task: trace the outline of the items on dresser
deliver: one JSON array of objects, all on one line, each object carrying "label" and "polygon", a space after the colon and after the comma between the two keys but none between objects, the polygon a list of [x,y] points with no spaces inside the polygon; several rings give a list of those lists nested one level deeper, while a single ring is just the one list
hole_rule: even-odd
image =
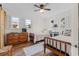
[{"label": "items on dresser", "polygon": [[34,38],[35,34],[33,33],[29,33],[29,37],[30,41],[34,43]]},{"label": "items on dresser", "polygon": [[27,29],[26,28],[22,28],[22,32],[27,32]]},{"label": "items on dresser", "polygon": [[13,33],[8,33],[7,36],[7,44],[13,44],[11,45],[16,44],[26,42],[28,42],[28,33],[27,32],[23,32],[19,33],[11,32]]}]

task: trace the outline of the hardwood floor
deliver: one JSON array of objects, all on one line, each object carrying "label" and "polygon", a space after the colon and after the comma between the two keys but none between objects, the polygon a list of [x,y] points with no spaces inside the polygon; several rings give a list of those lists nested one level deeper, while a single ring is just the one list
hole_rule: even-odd
[{"label": "hardwood floor", "polygon": [[24,47],[27,47],[32,45],[34,43],[29,42],[28,43],[24,43],[16,45],[13,46],[13,56],[25,56],[25,54],[23,50]]},{"label": "hardwood floor", "polygon": [[[29,42],[26,44],[26,43],[15,45],[13,48],[13,56],[25,56],[25,54],[23,50],[24,47],[27,47],[33,45],[33,43]],[[44,51],[42,51],[32,56],[57,56],[51,53],[52,52],[44,54]]]}]

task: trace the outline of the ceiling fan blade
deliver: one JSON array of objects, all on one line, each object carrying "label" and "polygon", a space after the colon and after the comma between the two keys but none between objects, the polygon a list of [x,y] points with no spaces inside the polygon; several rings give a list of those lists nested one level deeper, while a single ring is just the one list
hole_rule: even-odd
[{"label": "ceiling fan blade", "polygon": [[39,11],[40,9],[36,10],[33,11]]},{"label": "ceiling fan blade", "polygon": [[46,6],[50,3],[45,3],[44,7],[45,6]]},{"label": "ceiling fan blade", "polygon": [[33,6],[40,8],[40,6],[36,5]]},{"label": "ceiling fan blade", "polygon": [[46,8],[43,10],[47,10],[50,11],[51,9]]}]

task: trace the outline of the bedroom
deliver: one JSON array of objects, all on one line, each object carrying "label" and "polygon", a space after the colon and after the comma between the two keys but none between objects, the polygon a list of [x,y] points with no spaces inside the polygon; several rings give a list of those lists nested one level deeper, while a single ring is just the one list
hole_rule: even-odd
[{"label": "bedroom", "polygon": [[[3,28],[4,30],[4,35],[3,32],[2,33],[4,36],[5,34],[5,40],[3,40],[4,37],[2,36],[0,40],[0,46],[3,47],[5,43],[6,46],[9,42],[11,43],[15,42],[13,43],[17,43],[15,48],[18,50],[17,47],[23,48],[27,45],[28,46],[29,44],[34,45],[38,44],[40,41],[44,42],[44,37],[51,36],[55,38],[60,40],[61,39],[68,42],[72,43],[73,46],[78,44],[77,35],[77,23],[78,19],[77,21],[78,16],[74,16],[77,15],[78,11],[77,6],[78,8],[78,4],[72,3],[49,3],[43,4],[39,3],[41,4],[37,3],[9,3],[11,4],[7,3],[6,3],[2,4],[3,11],[4,9],[6,12],[5,29]],[[21,36],[25,37],[25,35],[27,35],[27,39],[29,39],[26,41],[30,41],[29,35],[31,34],[32,35],[33,33],[32,43],[29,42],[24,44],[24,43],[22,44],[18,42],[21,41],[21,42],[24,40],[18,40],[18,37],[23,37]],[[78,51],[77,48],[71,47],[70,52],[71,55],[77,55]],[[43,12],[39,12],[42,10],[40,8],[35,6],[36,5],[38,6],[43,5],[47,5],[43,8],[49,8],[50,10],[51,11],[47,10],[43,10]],[[7,40],[7,36],[8,34],[12,34],[13,36],[12,35],[11,40],[13,40],[13,41],[12,41]],[[27,34],[23,33],[21,33],[22,31],[22,29],[24,29],[23,31],[27,32]],[[37,48],[38,49],[34,48],[37,50],[41,50]],[[75,53],[73,50],[75,50],[76,49]],[[18,52],[15,54],[19,54]],[[43,55],[45,54],[40,53]],[[27,25],[30,24],[30,26]],[[74,39],[75,37],[76,41]],[[9,41],[8,43],[6,42]],[[29,50],[31,51],[30,48]],[[39,52],[38,55],[40,54]],[[1,26],[3,27],[3,25]],[[1,28],[0,30],[2,30]],[[52,36],[51,34],[52,32]],[[38,11],[35,11],[36,10]],[[77,20],[74,20],[75,19]],[[76,44],[73,44],[74,43]],[[12,38],[13,37],[13,39]]]}]

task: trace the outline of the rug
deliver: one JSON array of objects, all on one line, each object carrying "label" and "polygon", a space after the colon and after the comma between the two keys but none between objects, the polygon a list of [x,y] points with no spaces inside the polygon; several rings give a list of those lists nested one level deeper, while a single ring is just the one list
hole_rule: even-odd
[{"label": "rug", "polygon": [[44,50],[44,48],[43,43],[39,43],[25,48],[23,48],[23,50],[25,53],[25,55],[30,56],[34,55]]},{"label": "rug", "polygon": [[[49,52],[47,48],[46,50],[46,54],[44,54],[44,50],[43,47],[44,49],[43,44],[45,43],[39,42],[35,44],[29,44],[31,43],[26,44],[22,44],[20,45],[14,46],[13,52],[13,56],[30,56],[27,52],[29,51],[25,50],[29,47],[36,45],[38,46],[40,43],[39,50],[41,45],[42,45],[42,50],[41,48],[42,51],[41,52],[37,51],[36,53],[34,52],[32,56],[55,56],[50,50]],[[31,50],[30,49],[30,51],[31,51]],[[34,49],[34,51],[35,51],[35,50]],[[35,53],[35,54],[34,55],[34,53]]]}]

